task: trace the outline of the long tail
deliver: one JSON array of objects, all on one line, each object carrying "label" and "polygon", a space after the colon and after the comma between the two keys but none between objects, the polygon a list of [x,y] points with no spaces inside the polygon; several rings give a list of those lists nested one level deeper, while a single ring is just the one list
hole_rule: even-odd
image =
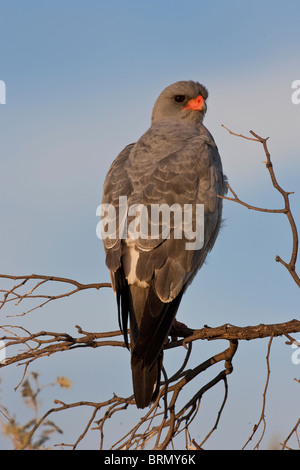
[{"label": "long tail", "polygon": [[133,387],[135,398],[137,408],[145,408],[152,402],[156,399],[160,388],[160,378],[162,358],[162,354],[152,367],[151,369],[145,367],[142,360],[135,364],[131,363],[132,375]]},{"label": "long tail", "polygon": [[163,356],[162,350],[173,321],[180,303],[182,295],[180,295],[173,301],[169,303],[164,303],[159,300],[151,286],[147,288],[129,285],[130,292],[129,301],[131,340],[131,362],[133,386],[137,408],[144,408],[154,401],[159,391],[160,385],[160,379]]}]

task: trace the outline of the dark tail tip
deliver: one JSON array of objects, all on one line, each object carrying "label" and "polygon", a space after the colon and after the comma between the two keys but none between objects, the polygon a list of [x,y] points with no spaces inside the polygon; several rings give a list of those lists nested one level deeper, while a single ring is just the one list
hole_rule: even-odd
[{"label": "dark tail tip", "polygon": [[132,364],[132,373],[133,387],[136,403],[137,408],[144,408],[151,404],[156,398],[158,394],[160,385],[160,365],[161,361],[160,359],[149,369],[143,366],[143,362],[142,360],[135,364]]}]

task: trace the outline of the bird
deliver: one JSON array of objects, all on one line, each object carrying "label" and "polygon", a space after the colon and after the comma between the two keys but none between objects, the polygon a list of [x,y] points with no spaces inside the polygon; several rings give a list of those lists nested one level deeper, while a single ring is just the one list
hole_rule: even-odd
[{"label": "bird", "polygon": [[[116,210],[111,217],[119,230],[115,230],[114,237],[103,237],[106,264],[109,270],[112,287],[116,297],[119,324],[126,346],[130,350],[133,391],[137,408],[144,408],[152,404],[158,396],[163,363],[163,351],[184,293],[195,277],[215,243],[222,221],[222,196],[226,194],[227,180],[224,174],[218,148],[211,134],[202,123],[207,110],[208,89],[197,81],[187,80],[172,83],[161,92],[153,106],[150,127],[137,141],[126,146],[113,161],[104,181],[102,203],[106,207],[111,206]],[[133,220],[130,207],[142,207],[147,208],[164,204],[171,208],[174,204],[184,207],[199,205],[203,207],[203,240],[200,248],[191,246],[187,249],[188,236],[175,237],[175,215],[170,218],[169,229],[164,232],[162,219],[156,220],[156,228],[159,232],[159,237],[129,235],[124,228],[130,226],[123,219]],[[195,224],[195,213],[190,224]],[[149,211],[146,219],[150,225]]]}]

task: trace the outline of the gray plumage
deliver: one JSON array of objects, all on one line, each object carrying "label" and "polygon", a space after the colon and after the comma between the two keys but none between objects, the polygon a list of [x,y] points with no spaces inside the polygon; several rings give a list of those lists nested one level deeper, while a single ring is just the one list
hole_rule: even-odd
[{"label": "gray plumage", "polygon": [[[220,227],[222,210],[222,199],[216,196],[225,194],[226,183],[218,150],[213,138],[202,122],[206,109],[207,90],[203,85],[192,81],[175,82],[165,89],[158,98],[153,109],[151,126],[138,141],[125,147],[112,164],[105,181],[103,192],[103,203],[110,203],[118,209],[119,196],[127,196],[128,207],[134,204],[143,204],[148,208],[153,204],[196,204],[204,204],[204,246],[197,250],[186,250],[186,238],[174,239],[174,222],[170,229],[170,238],[164,237],[157,239],[148,238],[103,240],[106,254],[106,263],[109,269],[113,288],[117,298],[120,327],[128,346],[127,332],[129,319],[130,334],[131,363],[134,392],[137,406],[142,409],[154,400],[159,390],[160,373],[163,355],[162,350],[179,306],[183,294],[204,262],[207,255],[214,245]],[[199,95],[201,100],[201,108],[193,109],[190,105]],[[117,228],[121,222],[117,217]]]}]

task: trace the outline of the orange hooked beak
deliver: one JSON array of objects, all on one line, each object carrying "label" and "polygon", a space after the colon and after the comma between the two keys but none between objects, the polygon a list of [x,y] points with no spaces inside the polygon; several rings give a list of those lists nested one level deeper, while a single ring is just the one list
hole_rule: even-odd
[{"label": "orange hooked beak", "polygon": [[199,110],[206,110],[206,106],[204,98],[200,95],[197,96],[197,97],[188,101],[186,106],[183,109],[183,110],[188,109],[201,111]]}]

